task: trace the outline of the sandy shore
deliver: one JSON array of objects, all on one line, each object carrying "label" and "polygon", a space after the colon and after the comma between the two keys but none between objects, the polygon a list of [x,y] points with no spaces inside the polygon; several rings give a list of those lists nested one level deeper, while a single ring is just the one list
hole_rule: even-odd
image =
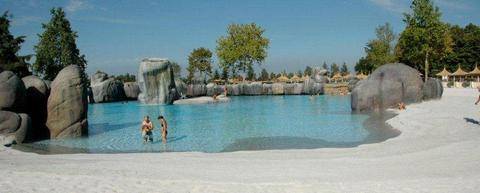
[{"label": "sandy shore", "polygon": [[368,144],[353,148],[330,148],[311,150],[291,150],[241,152],[210,154],[200,153],[111,154],[40,155],[2,148],[0,152],[0,192],[230,192],[421,192],[478,192],[480,188],[480,125],[473,120],[480,120],[479,106],[473,105],[478,93],[474,90],[458,89],[446,89],[442,99],[409,106],[397,116],[386,122],[401,131],[401,135],[381,143]]}]

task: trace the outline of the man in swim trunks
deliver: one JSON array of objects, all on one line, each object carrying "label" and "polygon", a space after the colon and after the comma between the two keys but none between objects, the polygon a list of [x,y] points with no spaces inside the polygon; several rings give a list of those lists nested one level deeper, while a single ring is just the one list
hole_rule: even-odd
[{"label": "man in swim trunks", "polygon": [[158,120],[160,123],[162,127],[162,131],[161,129],[162,135],[162,142],[165,143],[167,142],[168,126],[167,122],[166,121],[163,116],[159,116],[158,119]]},{"label": "man in swim trunks", "polygon": [[153,128],[153,123],[150,121],[149,116],[145,116],[144,121],[143,120],[141,129],[142,133],[142,136],[144,140],[145,143],[149,141],[152,142],[153,140],[153,136],[152,132]]}]

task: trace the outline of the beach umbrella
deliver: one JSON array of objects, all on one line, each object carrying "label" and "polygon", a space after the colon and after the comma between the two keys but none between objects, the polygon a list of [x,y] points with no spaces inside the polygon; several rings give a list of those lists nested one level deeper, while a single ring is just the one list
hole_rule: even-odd
[{"label": "beach umbrella", "polygon": [[343,77],[338,73],[336,73],[332,78],[332,80],[335,80],[335,82],[342,79]]},{"label": "beach umbrella", "polygon": [[442,77],[442,80],[448,80],[448,77],[452,75],[452,73],[451,73],[444,67],[442,71],[436,74],[436,76],[438,76]]},{"label": "beach umbrella", "polygon": [[290,80],[293,82],[301,82],[302,80],[302,78],[301,78],[296,75],[294,75]]},{"label": "beach umbrella", "polygon": [[477,65],[476,65],[474,69],[470,72],[467,74],[473,77],[474,76],[478,77],[477,78],[477,82],[480,82],[480,70]]},{"label": "beach umbrella", "polygon": [[453,78],[454,76],[454,81],[455,83],[455,79],[456,77],[460,78],[460,81],[462,81],[463,77],[464,77],[468,74],[459,66],[461,65],[458,65],[458,69],[453,73],[452,74]]},{"label": "beach umbrella", "polygon": [[281,82],[288,82],[290,79],[287,77],[283,75],[282,75],[276,79],[278,80],[276,81]]}]

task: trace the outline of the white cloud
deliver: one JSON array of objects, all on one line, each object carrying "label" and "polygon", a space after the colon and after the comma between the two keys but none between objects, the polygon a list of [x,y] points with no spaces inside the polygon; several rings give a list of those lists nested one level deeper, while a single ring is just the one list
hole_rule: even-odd
[{"label": "white cloud", "polygon": [[378,6],[389,11],[396,13],[403,13],[407,11],[408,11],[408,5],[404,4],[408,1],[400,0],[369,0],[369,1]]},{"label": "white cloud", "polygon": [[69,12],[75,12],[79,10],[88,9],[92,7],[86,1],[82,0],[70,0],[66,6],[65,9]]}]

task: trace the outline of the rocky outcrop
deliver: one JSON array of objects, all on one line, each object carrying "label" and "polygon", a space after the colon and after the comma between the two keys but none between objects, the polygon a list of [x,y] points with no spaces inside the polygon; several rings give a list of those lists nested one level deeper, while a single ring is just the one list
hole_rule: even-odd
[{"label": "rocky outcrop", "polygon": [[355,78],[351,78],[348,82],[348,88],[349,92],[353,91],[353,89],[355,86],[359,81],[359,79]]},{"label": "rocky outcrop", "polygon": [[135,82],[127,82],[123,84],[123,88],[125,93],[126,98],[132,100],[137,100],[139,95],[140,91],[138,84]]},{"label": "rocky outcrop", "polygon": [[91,86],[93,98],[95,103],[112,102],[116,101],[125,100],[126,97],[124,89],[124,86],[122,82],[113,78],[109,78],[107,74],[103,72],[97,72],[92,76],[91,81]]},{"label": "rocky outcrop", "polygon": [[430,78],[424,83],[423,88],[423,98],[424,100],[437,99],[441,98],[441,97],[443,93],[443,87],[441,81],[438,79]]},{"label": "rocky outcrop", "polygon": [[32,128],[31,121],[30,117],[26,114],[17,114],[13,112],[5,111],[0,111],[0,145],[9,145],[17,143],[23,143],[27,133]]},{"label": "rocky outcrop", "polygon": [[87,111],[88,106],[87,99],[87,92],[85,84],[82,80],[81,69],[75,65],[70,65],[61,70],[51,85],[51,90],[47,105],[47,109],[48,115],[46,124],[49,129],[51,138],[54,139],[61,138],[78,137],[88,134]]},{"label": "rocky outcrop", "polygon": [[275,95],[283,95],[285,93],[284,90],[284,85],[286,84],[282,83],[273,83],[272,86],[272,94]]},{"label": "rocky outcrop", "polygon": [[21,79],[16,76],[13,72],[9,71],[4,71],[0,73],[0,110],[4,110],[18,112],[23,112],[25,104],[25,87]]},{"label": "rocky outcrop", "polygon": [[138,97],[140,102],[150,104],[172,104],[174,100],[178,99],[179,95],[175,85],[173,69],[170,62],[165,59],[150,58],[148,59],[144,59],[140,64],[137,79],[139,86],[141,92]]},{"label": "rocky outcrop", "polygon": [[189,84],[187,87],[186,96],[188,97],[205,96],[207,93],[206,85],[202,84]]},{"label": "rocky outcrop", "polygon": [[243,89],[243,95],[259,95],[263,94],[262,91],[263,90],[262,83],[258,82],[251,82],[253,83],[243,84],[242,83]]},{"label": "rocky outcrop", "polygon": [[231,99],[227,97],[219,96],[215,99],[212,98],[214,97],[204,96],[202,97],[195,97],[193,98],[176,100],[173,104],[179,105],[190,104],[205,104],[220,103],[229,102],[230,100]]},{"label": "rocky outcrop", "polygon": [[31,75],[23,78],[22,79],[26,89],[26,113],[29,114],[32,120],[32,132],[27,133],[26,141],[31,141],[45,139],[49,139],[50,135],[48,128],[46,127],[47,113],[47,102],[50,91],[46,83],[41,79],[36,76]]},{"label": "rocky outcrop", "polygon": [[187,96],[187,86],[181,79],[177,78],[175,78],[175,84],[178,92],[181,97],[183,98]]},{"label": "rocky outcrop", "polygon": [[391,107],[395,107],[398,103],[403,102],[407,104],[421,101],[423,97],[422,86],[423,88],[423,82],[418,71],[406,65],[399,63],[387,64],[380,67],[373,72],[368,78],[357,83],[351,94],[351,107],[353,111],[368,111],[379,110]]}]

